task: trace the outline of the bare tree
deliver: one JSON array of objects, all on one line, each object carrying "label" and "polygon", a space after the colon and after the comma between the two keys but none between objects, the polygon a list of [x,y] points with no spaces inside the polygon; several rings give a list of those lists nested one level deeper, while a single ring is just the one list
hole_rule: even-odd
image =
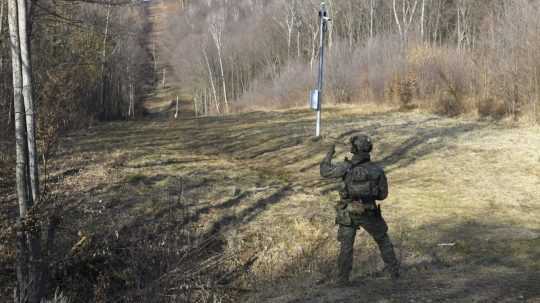
[{"label": "bare tree", "polygon": [[284,3],[284,8],[285,14],[278,14],[273,17],[279,26],[284,29],[286,33],[287,51],[287,62],[289,62],[291,57],[291,51],[292,39],[293,31],[297,23],[298,16],[297,9],[297,0],[292,0]]},{"label": "bare tree", "polygon": [[369,32],[370,30],[370,34],[369,36],[371,40],[373,37],[374,31],[373,33],[374,21],[374,0],[370,0],[370,27]]},{"label": "bare tree", "polygon": [[400,37],[402,42],[407,43],[409,30],[412,23],[415,12],[418,4],[418,0],[401,0],[401,11],[397,10],[396,3],[397,0],[393,0],[392,4],[395,21],[399,31]]},{"label": "bare tree", "polygon": [[470,11],[471,13],[470,1],[458,0],[456,3],[456,15],[457,19],[456,32],[456,37],[457,39],[456,44],[459,50],[465,46],[465,45],[470,44],[470,39],[469,34],[471,30],[471,25],[469,21]]},{"label": "bare tree", "polygon": [[[6,3],[7,2],[4,1],[0,2],[0,35],[4,34],[3,33],[4,18],[5,12],[5,7]],[[3,66],[4,62],[3,61],[2,53],[0,53],[0,75],[2,74],[3,70]],[[4,40],[0,40],[0,48],[2,45]],[[1,47],[0,50],[1,52]]]},{"label": "bare tree", "polygon": [[425,36],[424,32],[425,16],[425,9],[426,5],[425,0],[422,0],[421,9],[420,27],[421,37],[423,43],[424,41]]},{"label": "bare tree", "polygon": [[202,49],[204,58],[208,71],[208,76],[212,91],[212,94],[214,98],[214,102],[216,109],[217,113],[220,113],[220,109],[219,102],[217,96],[216,88],[214,82],[214,78],[212,70],[207,52],[206,47],[206,43],[203,43]]},{"label": "bare tree", "polygon": [[[16,302],[24,302],[39,303],[43,295],[43,269],[40,240],[40,230],[34,221],[32,212],[35,200],[33,194],[39,191],[37,182],[32,181],[31,158],[37,156],[35,149],[35,137],[27,135],[34,131],[28,127],[34,127],[34,114],[32,100],[25,100],[29,95],[28,88],[31,88],[31,79],[27,73],[30,71],[30,65],[28,43],[28,36],[26,30],[26,5],[25,0],[8,0],[8,23],[10,31],[10,43],[12,62],[15,120],[16,155],[17,159],[16,170],[17,192],[19,211],[17,234],[17,274],[18,286],[15,297]],[[34,154],[29,154],[30,143],[34,149]],[[34,142],[28,142],[31,138]],[[33,123],[28,123],[29,119]]]},{"label": "bare tree", "polygon": [[225,107],[225,112],[229,112],[229,106],[228,102],[227,95],[226,81],[224,71],[222,54],[223,46],[223,35],[225,28],[225,11],[223,10],[213,16],[209,26],[209,30],[213,40],[217,49],[218,58],[220,69],[220,73],[221,77],[223,98]]},{"label": "bare tree", "polygon": [[33,95],[32,82],[32,76],[29,40],[29,32],[27,29],[27,16],[26,1],[22,0],[18,0],[18,16],[20,48],[21,52],[20,56],[21,60],[22,85],[22,90],[25,106],[26,123],[28,147],[29,169],[30,182],[32,198],[35,203],[38,203],[39,191],[39,181],[38,164],[36,140],[36,132]]},{"label": "bare tree", "polygon": [[[5,2],[3,0],[0,4],[0,34],[2,33],[3,27],[4,14],[5,10],[4,11],[5,6]],[[1,62],[0,64],[0,72],[1,70]]]},{"label": "bare tree", "polygon": [[107,45],[107,41],[109,32],[109,28],[111,9],[111,3],[107,7],[106,21],[103,40],[101,58],[101,67],[99,87],[99,93],[100,103],[102,114],[102,118],[105,118],[106,113],[105,104],[105,73],[106,61],[107,51],[106,53]]}]

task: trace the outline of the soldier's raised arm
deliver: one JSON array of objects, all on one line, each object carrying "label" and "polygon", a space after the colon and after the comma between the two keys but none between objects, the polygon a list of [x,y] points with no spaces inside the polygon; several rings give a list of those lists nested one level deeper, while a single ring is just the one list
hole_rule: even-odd
[{"label": "soldier's raised arm", "polygon": [[351,165],[347,162],[343,162],[332,164],[332,159],[335,153],[335,145],[332,145],[325,157],[322,161],[320,165],[320,175],[325,178],[339,178],[344,176],[347,172]]}]

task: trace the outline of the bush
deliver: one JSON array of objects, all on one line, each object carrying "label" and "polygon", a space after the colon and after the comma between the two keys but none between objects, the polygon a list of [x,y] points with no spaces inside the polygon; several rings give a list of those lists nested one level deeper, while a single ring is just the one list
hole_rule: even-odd
[{"label": "bush", "polygon": [[401,80],[399,84],[399,92],[398,92],[400,104],[401,109],[407,110],[412,108],[411,103],[413,99],[413,95],[417,85],[416,77],[413,73],[409,73],[406,78]]},{"label": "bush", "polygon": [[504,103],[496,100],[493,98],[490,97],[482,99],[478,102],[477,111],[479,116],[484,118],[489,117],[497,119],[500,119],[504,117],[506,113],[506,109]]},{"label": "bush", "polygon": [[454,117],[464,112],[463,108],[464,108],[463,104],[460,98],[456,95],[448,92],[443,92],[436,101],[434,111],[436,114],[448,116],[450,117]]}]

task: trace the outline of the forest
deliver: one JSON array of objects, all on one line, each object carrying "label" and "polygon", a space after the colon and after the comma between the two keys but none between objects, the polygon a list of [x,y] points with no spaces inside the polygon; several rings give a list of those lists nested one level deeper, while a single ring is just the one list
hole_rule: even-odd
[{"label": "forest", "polygon": [[[381,166],[389,171],[392,207],[387,208],[391,235],[394,230],[401,261],[407,269],[402,287],[388,302],[430,301],[479,302],[514,302],[539,298],[540,294],[528,288],[539,280],[538,247],[538,160],[540,109],[540,0],[325,0],[331,20],[324,41],[326,51],[322,138],[312,139],[312,113],[308,109],[309,92],[316,86],[321,34],[319,23],[321,0],[0,0],[0,262],[0,302],[34,303],[101,302],[352,302],[362,289],[341,291],[326,283],[332,279],[335,249],[331,201],[336,200],[336,183],[320,180],[318,165],[329,144],[337,144],[340,158],[348,149],[341,146],[352,133],[366,132],[381,143],[374,150]],[[377,290],[365,300],[386,300],[393,286],[378,279],[380,265],[372,242],[362,240],[368,254],[358,260],[363,267],[354,272],[357,280],[374,279],[366,285]],[[463,270],[465,281],[481,281],[462,285],[452,279],[453,270]],[[466,214],[470,197],[478,197],[478,206]],[[508,288],[496,290],[501,280],[514,279]],[[496,243],[476,238],[479,229]],[[415,219],[414,207],[423,209],[426,215]],[[426,238],[420,233],[435,226],[433,234]],[[440,251],[447,244],[455,250]],[[446,185],[450,172],[456,176]]]},{"label": "forest", "polygon": [[[329,31],[326,91],[332,103],[392,102],[413,103],[422,108],[446,115],[473,113],[483,117],[512,117],[534,123],[538,120],[538,53],[534,51],[538,45],[538,1],[410,0],[376,1],[331,0],[327,2],[332,20]],[[288,1],[194,1],[177,17],[167,18],[169,25],[163,39],[167,58],[181,86],[189,89],[200,114],[219,113],[254,107],[281,108],[305,106],[306,93],[315,82],[319,44],[319,30],[317,13],[321,1],[294,0]]]}]

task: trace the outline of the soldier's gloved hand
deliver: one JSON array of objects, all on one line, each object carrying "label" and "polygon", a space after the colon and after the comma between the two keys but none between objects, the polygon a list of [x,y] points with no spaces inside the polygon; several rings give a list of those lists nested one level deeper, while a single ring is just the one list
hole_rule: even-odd
[{"label": "soldier's gloved hand", "polygon": [[335,152],[335,144],[332,144],[332,145],[329,150],[327,154],[327,156],[331,156],[330,157],[334,156]]}]

